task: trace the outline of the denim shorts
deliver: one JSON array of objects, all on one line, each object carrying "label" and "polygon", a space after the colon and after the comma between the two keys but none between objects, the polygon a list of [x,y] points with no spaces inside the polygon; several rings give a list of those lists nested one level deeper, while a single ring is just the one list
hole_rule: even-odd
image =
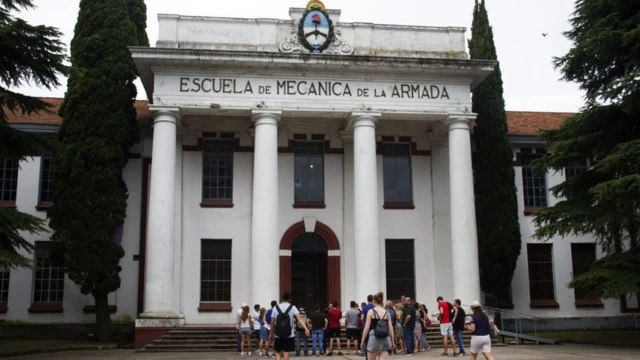
[{"label": "denim shorts", "polygon": [[243,328],[245,327],[241,328],[240,327],[239,331],[241,335],[250,335],[252,333],[252,329],[250,328]]}]

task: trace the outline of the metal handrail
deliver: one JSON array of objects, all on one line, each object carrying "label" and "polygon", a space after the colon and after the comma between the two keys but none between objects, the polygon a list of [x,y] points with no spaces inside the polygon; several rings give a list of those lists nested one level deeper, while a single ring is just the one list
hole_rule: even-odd
[{"label": "metal handrail", "polygon": [[[534,335],[537,339],[537,321],[543,319],[543,318],[527,314],[524,314],[515,312],[487,306],[483,306],[483,308],[490,311],[494,313],[494,319],[495,317],[495,313],[501,314],[500,318],[501,320],[501,329],[504,329],[504,315],[509,314],[514,322],[515,328],[515,339],[517,345],[520,342],[518,334],[524,334],[522,323],[522,318],[533,320],[534,328]],[[537,340],[535,344],[540,344]]]}]

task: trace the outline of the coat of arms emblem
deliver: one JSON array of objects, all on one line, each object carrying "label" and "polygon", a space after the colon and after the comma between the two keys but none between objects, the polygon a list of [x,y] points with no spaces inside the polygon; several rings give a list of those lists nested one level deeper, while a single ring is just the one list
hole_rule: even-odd
[{"label": "coat of arms emblem", "polygon": [[306,10],[299,23],[298,35],[300,43],[312,53],[320,53],[327,49],[333,40],[334,36],[334,31],[333,24],[326,11],[324,4],[318,0],[311,0],[307,5]]}]

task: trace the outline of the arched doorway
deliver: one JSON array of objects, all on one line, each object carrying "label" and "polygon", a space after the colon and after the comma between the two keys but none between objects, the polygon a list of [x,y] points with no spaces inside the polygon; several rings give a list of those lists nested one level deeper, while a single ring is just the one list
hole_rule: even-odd
[{"label": "arched doorway", "polygon": [[340,246],[336,235],[328,226],[318,221],[308,221],[305,228],[305,222],[301,221],[291,226],[283,235],[280,246],[280,292],[290,292],[294,303],[309,308],[316,304],[325,307],[332,301],[341,301]]}]

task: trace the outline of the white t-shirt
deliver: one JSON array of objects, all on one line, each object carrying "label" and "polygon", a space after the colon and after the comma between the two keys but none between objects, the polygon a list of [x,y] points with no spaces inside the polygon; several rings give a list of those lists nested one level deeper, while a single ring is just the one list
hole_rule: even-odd
[{"label": "white t-shirt", "polygon": [[[294,328],[295,317],[299,312],[296,306],[292,306],[291,310],[289,310],[288,314],[290,318],[291,326],[291,334],[288,338],[293,338],[295,335],[295,326]],[[279,314],[278,310],[275,308],[279,308],[284,315],[285,312],[291,304],[287,302],[283,302],[273,308],[272,317],[272,321],[275,323]],[[275,337],[279,337],[276,334]]]},{"label": "white t-shirt", "polygon": [[260,320],[259,312],[255,311],[254,311],[252,315],[253,325],[253,329],[256,330],[260,330],[261,327]]}]

